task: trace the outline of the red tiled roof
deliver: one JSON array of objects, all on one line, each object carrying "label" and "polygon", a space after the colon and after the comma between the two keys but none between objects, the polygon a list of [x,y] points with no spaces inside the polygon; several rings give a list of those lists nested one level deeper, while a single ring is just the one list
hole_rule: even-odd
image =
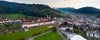
[{"label": "red tiled roof", "polygon": [[[25,25],[28,24],[26,25],[31,24],[43,23],[41,22],[25,22],[21,24]],[[48,21],[44,21],[46,22],[50,22],[52,20]]]},{"label": "red tiled roof", "polygon": [[49,18],[28,18],[26,19],[21,19],[23,22],[27,22],[36,21],[40,19],[41,20],[49,20]]}]

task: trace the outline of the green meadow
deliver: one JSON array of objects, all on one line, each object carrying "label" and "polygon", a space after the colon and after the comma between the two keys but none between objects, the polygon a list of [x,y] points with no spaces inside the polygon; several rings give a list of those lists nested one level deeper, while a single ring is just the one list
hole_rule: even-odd
[{"label": "green meadow", "polygon": [[62,40],[62,39],[57,32],[50,32],[44,35],[34,39],[35,40]]},{"label": "green meadow", "polygon": [[28,29],[30,30],[26,32],[22,31],[14,33],[10,33],[5,35],[0,35],[0,40],[22,40],[26,38],[27,37],[34,35],[38,33],[43,32],[50,29],[51,28],[49,28],[46,26],[40,26],[40,27]]},{"label": "green meadow", "polygon": [[29,16],[22,14],[14,13],[16,14],[0,14],[0,16],[3,16],[8,19],[16,19],[27,18],[32,18],[34,16]]}]

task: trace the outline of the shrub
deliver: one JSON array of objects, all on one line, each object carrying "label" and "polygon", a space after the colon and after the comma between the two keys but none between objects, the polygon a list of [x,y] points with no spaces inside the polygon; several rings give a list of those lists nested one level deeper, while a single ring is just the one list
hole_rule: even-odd
[{"label": "shrub", "polygon": [[56,31],[56,27],[53,27],[52,30],[54,33]]}]

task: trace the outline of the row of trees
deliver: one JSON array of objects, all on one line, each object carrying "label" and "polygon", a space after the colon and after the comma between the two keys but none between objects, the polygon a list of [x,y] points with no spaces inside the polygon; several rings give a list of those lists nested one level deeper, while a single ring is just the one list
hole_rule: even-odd
[{"label": "row of trees", "polygon": [[8,30],[13,30],[20,29],[21,28],[21,24],[3,24],[1,25],[0,26],[0,32],[8,32]]}]

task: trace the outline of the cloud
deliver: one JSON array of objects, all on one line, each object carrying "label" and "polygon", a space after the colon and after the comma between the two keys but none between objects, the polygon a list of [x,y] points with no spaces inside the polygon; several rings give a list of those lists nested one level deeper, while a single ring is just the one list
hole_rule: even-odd
[{"label": "cloud", "polygon": [[0,0],[0,1],[4,1],[5,0]]},{"label": "cloud", "polygon": [[90,6],[98,8],[100,8],[100,4],[99,6],[100,2],[100,0],[78,0],[75,2],[78,7],[83,7]]},{"label": "cloud", "polygon": [[7,1],[16,2],[23,3],[27,3],[34,4],[32,3],[39,4],[44,4],[48,5],[52,7],[71,7],[78,8],[82,7],[91,6],[98,8],[100,8],[100,4],[99,6],[100,2],[100,0],[5,0]]}]

